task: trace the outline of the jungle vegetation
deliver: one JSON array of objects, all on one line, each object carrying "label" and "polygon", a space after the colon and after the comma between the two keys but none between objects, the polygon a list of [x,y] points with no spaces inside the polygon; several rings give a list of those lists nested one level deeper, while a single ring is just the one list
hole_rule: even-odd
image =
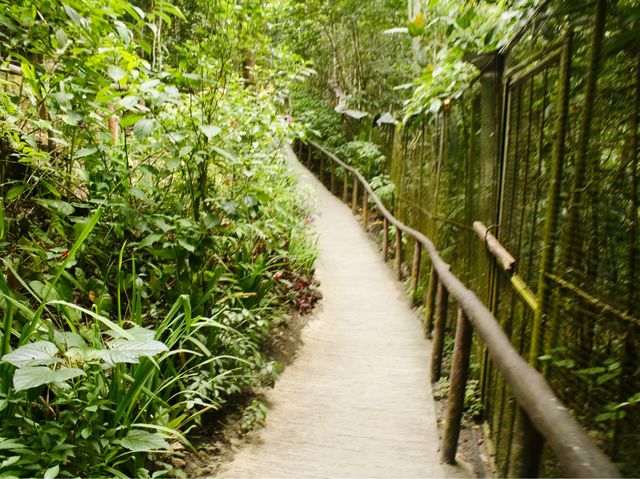
[{"label": "jungle vegetation", "polygon": [[[640,10],[635,1],[439,0],[0,0],[0,477],[155,477],[179,475],[169,458],[190,445],[190,432],[227,403],[275,380],[281,367],[267,355],[265,344],[273,330],[314,305],[309,291],[316,251],[308,225],[311,205],[286,168],[281,147],[298,139],[316,139],[363,172],[396,216],[432,237],[458,276],[465,278],[491,308],[520,351],[540,369],[596,439],[629,474],[640,471],[636,455],[639,395],[637,263]],[[507,67],[522,67],[539,52],[554,53],[558,40],[571,37],[573,62],[567,104],[566,165],[559,175],[557,193],[549,190],[560,71],[555,61],[531,74],[525,87],[496,87],[495,58],[505,59]],[[474,345],[473,415],[491,422],[493,440],[509,455],[515,412],[505,385],[496,378],[481,346]],[[544,318],[517,301],[509,284],[481,257],[470,224],[475,218],[500,227],[499,237],[522,263],[524,279],[550,310]],[[562,226],[550,233],[543,232],[547,212]],[[369,114],[362,121],[348,116],[347,109]],[[530,325],[548,320],[551,325],[544,333]],[[510,458],[495,459],[506,476]],[[417,297],[429,296],[429,284],[422,282]],[[502,93],[512,99],[501,110]],[[558,253],[541,259],[542,250]]]}]

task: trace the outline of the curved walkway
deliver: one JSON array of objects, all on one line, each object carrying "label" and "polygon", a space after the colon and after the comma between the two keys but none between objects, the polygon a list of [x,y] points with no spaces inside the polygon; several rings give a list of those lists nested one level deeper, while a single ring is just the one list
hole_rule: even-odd
[{"label": "curved walkway", "polygon": [[424,339],[420,324],[399,284],[347,207],[329,193],[322,184],[298,163],[292,151],[288,149],[292,167],[317,194],[319,256],[316,270],[323,294],[316,316],[306,327],[302,337],[303,343],[293,364],[287,367],[269,397],[272,407],[265,427],[257,441],[241,448],[219,477],[228,479],[253,478],[417,478],[457,476],[459,470],[440,465],[437,451],[439,442],[429,376],[430,343]]}]

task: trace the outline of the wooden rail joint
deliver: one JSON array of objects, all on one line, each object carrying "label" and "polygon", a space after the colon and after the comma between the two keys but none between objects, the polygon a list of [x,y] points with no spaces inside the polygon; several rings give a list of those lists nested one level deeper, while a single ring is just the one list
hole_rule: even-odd
[{"label": "wooden rail joint", "polygon": [[473,224],[473,228],[481,240],[486,246],[487,248],[500,263],[505,271],[509,273],[515,272],[517,264],[516,260],[497,239],[483,223],[479,221],[475,221]]}]

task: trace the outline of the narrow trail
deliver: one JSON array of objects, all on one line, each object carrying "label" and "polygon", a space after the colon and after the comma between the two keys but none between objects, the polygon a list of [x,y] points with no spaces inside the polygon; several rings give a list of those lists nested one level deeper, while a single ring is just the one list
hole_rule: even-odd
[{"label": "narrow trail", "polygon": [[303,331],[303,343],[293,364],[286,368],[269,397],[272,406],[266,426],[259,434],[259,439],[241,448],[219,476],[226,479],[247,478],[415,478],[462,476],[460,469],[439,464],[437,427],[429,377],[430,343],[424,339],[420,324],[399,284],[347,207],[329,193],[322,184],[298,163],[292,150],[288,149],[292,168],[317,194],[317,213],[316,227],[319,238],[319,256],[316,270],[324,295],[315,317]]}]

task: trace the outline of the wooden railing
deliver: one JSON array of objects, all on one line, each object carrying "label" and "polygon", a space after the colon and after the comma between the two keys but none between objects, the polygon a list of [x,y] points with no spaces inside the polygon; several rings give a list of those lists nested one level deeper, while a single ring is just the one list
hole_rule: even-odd
[{"label": "wooden railing", "polygon": [[[383,218],[383,254],[387,260],[390,226],[395,226],[394,266],[399,278],[401,277],[403,234],[415,240],[411,271],[411,288],[415,291],[418,287],[422,249],[426,249],[431,265],[432,297],[428,298],[426,323],[433,326],[432,362],[431,378],[435,383],[440,377],[449,296],[457,303],[458,309],[454,349],[442,439],[441,460],[452,465],[455,460],[463,412],[465,389],[468,377],[473,331],[477,332],[484,343],[492,361],[510,387],[521,410],[524,436],[529,425],[534,428],[533,434],[539,434],[550,444],[566,477],[620,477],[619,473],[608,458],[597,446],[557,397],[543,376],[518,353],[492,313],[452,272],[430,239],[395,218],[378,197],[362,174],[313,141],[308,141],[306,164],[311,168],[311,146],[321,153],[319,171],[321,179],[325,179],[325,158],[330,160],[330,189],[335,194],[337,166],[344,169],[341,198],[347,203],[349,190],[349,174],[352,178],[351,204],[353,212],[357,213],[359,200],[358,189],[362,188],[361,212],[364,228],[368,229],[370,215],[369,204],[371,200]],[[478,234],[483,235],[489,249],[496,256],[500,256],[507,271],[510,259],[508,254],[482,225],[475,225]],[[527,296],[530,291],[522,289],[521,294]],[[521,443],[527,447],[527,439]],[[527,471],[526,465],[519,470]],[[303,152],[300,144],[300,158]]]}]

